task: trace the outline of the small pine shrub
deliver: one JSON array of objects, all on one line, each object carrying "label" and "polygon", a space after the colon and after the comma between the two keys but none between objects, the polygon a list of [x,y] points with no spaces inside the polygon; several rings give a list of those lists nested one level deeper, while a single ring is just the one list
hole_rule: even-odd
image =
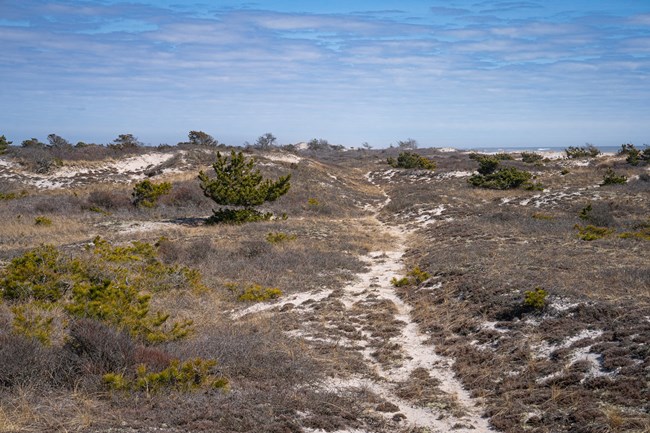
[{"label": "small pine shrub", "polygon": [[584,226],[576,225],[575,227],[578,231],[578,238],[587,241],[591,241],[601,239],[615,232],[613,231],[615,230],[604,227],[599,227],[591,225]]},{"label": "small pine shrub", "polygon": [[[186,320],[172,323],[169,319],[170,315],[161,311],[153,312],[150,307],[153,292],[178,288],[191,288],[204,291],[198,272],[186,268],[165,265],[158,259],[155,248],[149,244],[136,242],[126,247],[114,247],[98,237],[89,249],[90,253],[80,259],[66,256],[53,246],[42,246],[13,259],[0,273],[0,295],[13,307],[35,305],[42,309],[58,306],[71,318],[85,318],[96,319],[149,343],[155,343],[183,338],[191,331],[192,321]],[[38,328],[44,321],[36,316],[26,316],[19,325],[26,330]]]},{"label": "small pine shrub", "polygon": [[602,186],[608,185],[612,185],[623,184],[627,183],[627,177],[624,175],[620,175],[616,173],[609,167],[603,178]]},{"label": "small pine shrub", "polygon": [[159,198],[163,195],[167,194],[171,191],[172,187],[171,183],[167,182],[156,184],[148,180],[143,180],[135,185],[132,194],[133,205],[138,206],[151,208],[156,206]]},{"label": "small pine shrub", "polygon": [[291,235],[281,232],[271,232],[267,234],[266,238],[267,242],[271,243],[272,244],[277,244],[289,241],[295,240],[297,237],[296,235]]},{"label": "small pine shrub", "polygon": [[396,160],[392,157],[387,159],[387,163],[391,166],[395,168],[413,169],[434,170],[436,166],[435,162],[432,160],[423,156],[417,154],[417,153],[405,151],[406,152],[401,152]]},{"label": "small pine shrub", "polygon": [[565,149],[566,154],[568,159],[585,158],[593,158],[599,155],[601,151],[591,144],[587,144],[586,146],[578,147],[571,146]]},{"label": "small pine shrub", "polygon": [[391,280],[391,284],[396,287],[404,287],[410,285],[418,285],[429,279],[432,276],[427,272],[422,270],[417,266],[408,272],[406,277],[399,278],[393,277]]},{"label": "small pine shrub", "polygon": [[27,305],[18,305],[11,308],[14,315],[13,328],[16,333],[38,340],[42,345],[50,345],[53,328],[53,316],[47,316],[45,311],[29,304]]},{"label": "small pine shrub", "polygon": [[492,156],[498,160],[514,160],[513,156],[509,153],[504,152],[500,152],[495,154]]},{"label": "small pine shrub", "polygon": [[394,276],[391,280],[391,284],[396,287],[403,287],[407,286],[411,283],[410,282],[409,278],[405,277],[398,279]]},{"label": "small pine shrub", "polygon": [[36,216],[34,220],[34,224],[37,226],[51,226],[52,224],[52,220],[44,216]]},{"label": "small pine shrub", "polygon": [[313,198],[309,198],[307,201],[308,206],[311,207],[316,207],[320,205],[320,203],[317,199]]},{"label": "small pine shrub", "polygon": [[263,302],[278,298],[282,295],[282,291],[277,288],[271,288],[263,287],[257,284],[253,284],[245,288],[241,294],[237,297],[238,301],[245,302]]},{"label": "small pine shrub", "polygon": [[124,373],[108,373],[103,376],[104,383],[110,390],[127,391],[145,391],[147,395],[170,389],[183,392],[188,392],[200,389],[222,389],[228,386],[228,380],[224,377],[213,373],[216,361],[198,358],[185,361],[173,360],[170,366],[159,372],[150,372],[145,364],[141,364],[137,367],[134,378],[125,377]]},{"label": "small pine shrub", "polygon": [[501,190],[517,188],[525,184],[533,177],[529,172],[520,170],[513,167],[506,167],[487,174],[475,174],[468,179],[468,183],[476,187]]},{"label": "small pine shrub", "polygon": [[525,163],[529,163],[532,164],[540,162],[544,159],[543,155],[533,152],[521,152],[522,161]]},{"label": "small pine shrub", "polygon": [[536,290],[526,291],[524,293],[524,298],[523,303],[524,307],[531,308],[536,310],[540,310],[544,309],[546,305],[546,301],[548,294],[546,290],[539,288],[534,289]]}]

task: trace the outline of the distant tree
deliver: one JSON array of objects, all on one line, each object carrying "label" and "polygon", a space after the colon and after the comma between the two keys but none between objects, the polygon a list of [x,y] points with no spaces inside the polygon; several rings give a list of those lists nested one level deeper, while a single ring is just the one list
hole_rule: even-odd
[{"label": "distant tree", "polygon": [[190,144],[198,146],[216,146],[220,143],[210,135],[202,131],[190,131],[188,135],[189,141]]},{"label": "distant tree", "polygon": [[0,154],[4,153],[12,143],[10,140],[9,142],[3,134],[1,137],[0,135]]},{"label": "distant tree", "polygon": [[307,143],[307,146],[309,150],[324,150],[329,149],[329,142],[325,139],[318,139],[314,138]]},{"label": "distant tree", "polygon": [[48,138],[49,145],[52,147],[70,147],[71,145],[68,141],[61,137],[55,134],[49,134],[47,138]]},{"label": "distant tree", "polygon": [[127,150],[134,149],[142,145],[142,143],[138,141],[138,139],[131,134],[122,134],[115,138],[112,143],[108,145],[108,147],[119,150]]},{"label": "distant tree", "polygon": [[36,138],[30,138],[32,139],[28,139],[21,142],[21,147],[26,148],[32,148],[45,147],[45,144],[41,142]]},{"label": "distant tree", "polygon": [[266,202],[273,202],[289,191],[291,174],[283,175],[275,181],[264,179],[259,170],[254,167],[254,160],[245,158],[242,152],[237,153],[233,150],[229,159],[217,152],[217,160],[212,166],[215,172],[215,178],[209,178],[203,171],[199,172],[200,186],[205,196],[210,198],[220,205],[228,207],[213,211],[214,215],[210,218],[209,223],[240,223],[270,219],[273,214],[260,212],[254,208]]},{"label": "distant tree", "polygon": [[418,145],[416,140],[411,138],[409,138],[403,141],[398,141],[398,148],[404,150],[413,150],[417,149]]},{"label": "distant tree", "polygon": [[265,134],[259,137],[258,138],[253,147],[261,149],[269,149],[274,146],[277,139],[272,133],[265,133]]},{"label": "distant tree", "polygon": [[597,156],[602,152],[592,144],[588,143],[584,146],[578,147],[570,146],[564,150],[568,158],[572,159],[579,158],[587,158],[591,157],[592,158]]},{"label": "distant tree", "polygon": [[363,149],[368,150],[372,149],[372,145],[371,145],[367,142],[363,142],[361,146],[362,146]]}]

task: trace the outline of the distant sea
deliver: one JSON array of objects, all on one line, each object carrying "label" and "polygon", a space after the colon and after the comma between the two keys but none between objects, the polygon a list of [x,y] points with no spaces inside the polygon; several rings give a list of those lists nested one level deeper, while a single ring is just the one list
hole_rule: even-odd
[{"label": "distant sea", "polygon": [[[468,151],[468,150],[473,151],[485,153],[500,152],[519,152],[523,151],[532,152],[563,152],[567,147],[525,147],[490,147],[459,149],[457,150]],[[620,150],[621,146],[596,146],[601,152],[606,153],[616,153]]]}]

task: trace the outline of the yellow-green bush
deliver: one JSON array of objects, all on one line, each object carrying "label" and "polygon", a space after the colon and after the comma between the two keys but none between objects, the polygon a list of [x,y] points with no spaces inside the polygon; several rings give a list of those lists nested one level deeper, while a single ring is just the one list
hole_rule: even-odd
[{"label": "yellow-green bush", "polygon": [[135,185],[132,194],[133,202],[136,206],[140,206],[150,208],[155,207],[160,196],[167,194],[171,191],[172,187],[171,183],[167,182],[163,182],[158,184],[153,183],[149,180],[143,180]]},{"label": "yellow-green bush", "polygon": [[224,377],[214,374],[213,370],[217,363],[213,360],[205,360],[197,358],[182,362],[174,359],[170,366],[159,372],[149,372],[146,365],[142,364],[136,368],[135,377],[129,379],[122,373],[109,373],[103,376],[104,383],[111,389],[116,390],[144,391],[148,394],[170,389],[186,392],[200,389],[211,388],[215,389],[224,388],[228,385],[228,380]]},{"label": "yellow-green bush", "polygon": [[295,240],[297,237],[296,235],[292,235],[281,232],[271,232],[267,234],[266,238],[267,242],[274,244],[282,243],[283,242]]},{"label": "yellow-green bush", "polygon": [[239,301],[246,302],[264,302],[282,296],[282,291],[278,288],[263,287],[262,285],[254,284],[247,287],[241,292],[237,298]]},{"label": "yellow-green bush", "polygon": [[402,287],[410,285],[418,285],[429,279],[431,276],[429,273],[420,269],[419,266],[417,266],[407,273],[407,276],[397,279],[399,278],[393,277],[390,282],[396,287]]},{"label": "yellow-green bush", "polygon": [[525,291],[523,305],[526,307],[532,308],[538,310],[542,310],[546,305],[546,299],[548,295],[547,291],[540,288],[536,288],[535,290]]},{"label": "yellow-green bush", "polygon": [[589,225],[585,226],[576,225],[575,227],[578,231],[578,237],[583,240],[587,241],[591,241],[603,238],[613,233],[615,230],[604,227],[598,227],[593,225]]},{"label": "yellow-green bush", "polygon": [[111,325],[147,342],[154,343],[182,338],[191,331],[191,321],[171,322],[168,314],[160,311],[152,312],[150,306],[152,292],[175,289],[203,290],[199,272],[191,269],[165,265],[158,259],[155,247],[149,244],[136,242],[128,246],[115,247],[98,237],[89,249],[91,253],[80,257],[72,257],[64,254],[53,246],[42,246],[13,259],[7,267],[0,272],[0,297],[8,301],[15,311],[16,327],[23,333],[45,341],[46,337],[38,334],[45,324],[42,317],[19,314],[23,306],[59,306],[71,317],[82,317],[96,319]]}]

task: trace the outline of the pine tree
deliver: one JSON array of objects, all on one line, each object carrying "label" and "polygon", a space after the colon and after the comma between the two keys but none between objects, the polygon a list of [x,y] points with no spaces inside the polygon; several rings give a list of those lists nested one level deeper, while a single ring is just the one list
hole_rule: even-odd
[{"label": "pine tree", "polygon": [[209,223],[216,223],[223,222],[230,223],[240,223],[268,219],[272,218],[272,213],[262,213],[254,208],[266,202],[273,202],[289,191],[291,174],[279,177],[276,181],[264,179],[259,170],[254,167],[255,163],[254,159],[246,159],[242,152],[237,153],[233,150],[229,159],[217,152],[217,160],[212,166],[216,175],[212,180],[202,170],[199,174],[200,186],[206,196],[210,198],[220,205],[235,207],[235,209],[228,207],[213,211],[214,215],[210,218]]}]

